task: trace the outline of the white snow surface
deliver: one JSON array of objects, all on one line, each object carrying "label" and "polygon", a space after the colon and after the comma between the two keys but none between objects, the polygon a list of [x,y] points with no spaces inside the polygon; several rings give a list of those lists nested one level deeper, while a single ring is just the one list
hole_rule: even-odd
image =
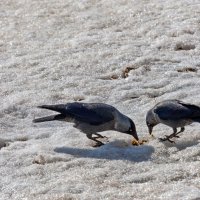
[{"label": "white snow surface", "polygon": [[[160,101],[168,99],[177,99],[190,103],[200,105],[200,0],[194,0],[56,0],[1,0],[0,5],[0,137],[0,200],[75,200],[119,200],[123,199],[130,200],[135,199],[152,200],[163,199],[178,200],[195,200],[200,198],[200,124],[194,124],[187,126],[185,131],[180,138],[175,139],[175,145],[168,142],[161,142],[158,138],[172,133],[172,129],[163,125],[156,126],[154,130],[155,139],[149,136],[145,121],[145,116],[148,110]],[[54,112],[37,109],[37,105],[64,103],[82,100],[84,102],[104,102],[112,105],[134,120],[140,138],[149,140],[142,146],[131,146],[131,136],[112,131],[101,133],[110,139],[104,146],[97,148],[92,147],[93,143],[82,133],[69,123],[61,122],[47,122],[33,125],[32,120],[37,117],[45,116]]]}]

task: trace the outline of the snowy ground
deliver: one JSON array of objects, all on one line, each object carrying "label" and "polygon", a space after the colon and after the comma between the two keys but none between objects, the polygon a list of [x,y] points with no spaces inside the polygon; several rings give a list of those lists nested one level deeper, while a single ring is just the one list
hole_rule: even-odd
[{"label": "snowy ground", "polygon": [[[0,200],[35,200],[39,199],[54,200],[70,200],[74,199],[87,200],[144,199],[148,200],[161,199],[189,199],[193,200],[200,199],[200,125],[196,124],[187,127],[180,139],[176,139],[176,144],[163,143],[156,139],[149,138],[145,120],[146,112],[158,101],[175,98],[200,105],[200,0],[104,0],[100,1],[92,0],[1,0],[0,5],[0,121],[0,138],[8,143],[7,147],[0,148]],[[93,148],[92,143],[84,135],[67,123],[60,122],[37,124],[32,124],[32,119],[53,112],[36,109],[36,105],[47,104],[65,103],[80,100],[86,102],[104,102],[114,106],[134,120],[140,138],[146,138],[150,141],[139,147],[131,146],[131,136],[111,131],[102,134],[108,136],[110,142],[99,148]],[[154,134],[157,138],[172,133],[171,129],[160,124],[154,130]]]}]

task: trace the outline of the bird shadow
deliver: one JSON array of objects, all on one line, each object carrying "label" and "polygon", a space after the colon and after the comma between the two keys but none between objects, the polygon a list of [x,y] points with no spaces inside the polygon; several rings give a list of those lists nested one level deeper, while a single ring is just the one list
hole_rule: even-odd
[{"label": "bird shadow", "polygon": [[126,160],[134,162],[139,162],[146,161],[150,160],[151,156],[155,149],[151,146],[147,145],[135,146],[129,145],[126,143],[121,142],[123,141],[115,141],[97,148],[91,149],[85,149],[69,147],[58,147],[54,149],[55,152],[60,153],[72,155],[76,157],[92,158],[97,159],[119,160]]},{"label": "bird shadow", "polygon": [[173,147],[173,146],[177,148],[179,150],[183,150],[189,147],[191,147],[199,144],[199,142],[195,140],[196,141],[187,140],[189,141],[176,141],[173,143],[167,142],[169,141],[162,141],[163,144],[167,147]]}]

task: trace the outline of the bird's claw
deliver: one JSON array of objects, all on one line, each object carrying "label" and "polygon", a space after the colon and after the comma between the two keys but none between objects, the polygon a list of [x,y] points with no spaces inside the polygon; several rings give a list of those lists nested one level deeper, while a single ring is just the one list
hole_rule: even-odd
[{"label": "bird's claw", "polygon": [[164,138],[159,138],[160,141],[169,141],[171,143],[176,143],[174,141],[170,139],[172,137],[167,137],[167,136]]},{"label": "bird's claw", "polygon": [[179,137],[181,136],[175,135],[172,137],[181,138]]},{"label": "bird's claw", "polygon": [[102,138],[108,140],[108,137],[104,136],[97,136],[92,138],[98,139]]},{"label": "bird's claw", "polygon": [[162,141],[169,141],[171,143],[176,143],[172,140],[171,139],[171,138],[175,138],[173,137],[178,138],[180,137],[176,134],[173,134],[168,136],[166,135],[165,134],[165,138],[158,138]]},{"label": "bird's claw", "polygon": [[103,143],[99,141],[100,142],[98,142],[94,145],[92,146],[95,147],[99,147],[105,144]]}]

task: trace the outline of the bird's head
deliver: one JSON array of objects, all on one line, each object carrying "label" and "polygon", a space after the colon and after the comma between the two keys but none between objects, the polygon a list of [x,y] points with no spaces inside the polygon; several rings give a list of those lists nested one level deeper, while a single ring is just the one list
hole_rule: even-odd
[{"label": "bird's head", "polygon": [[155,115],[152,110],[149,110],[147,113],[146,118],[146,122],[149,132],[150,136],[152,133],[153,127],[159,123],[157,121]]},{"label": "bird's head", "polygon": [[125,133],[132,135],[138,142],[139,140],[136,129],[134,122],[130,119],[129,122],[130,120],[130,125],[129,130]]}]

